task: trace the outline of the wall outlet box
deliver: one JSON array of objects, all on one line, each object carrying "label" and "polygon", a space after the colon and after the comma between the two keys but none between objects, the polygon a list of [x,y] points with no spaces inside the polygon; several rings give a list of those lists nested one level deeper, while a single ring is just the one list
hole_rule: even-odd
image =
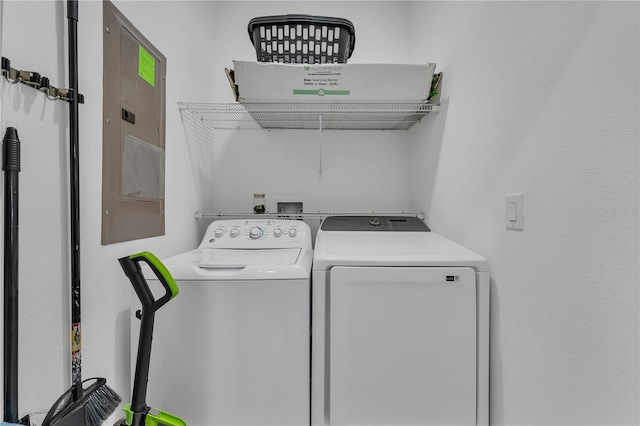
[{"label": "wall outlet box", "polygon": [[303,213],[303,202],[277,202],[277,212],[287,214],[299,214]]}]

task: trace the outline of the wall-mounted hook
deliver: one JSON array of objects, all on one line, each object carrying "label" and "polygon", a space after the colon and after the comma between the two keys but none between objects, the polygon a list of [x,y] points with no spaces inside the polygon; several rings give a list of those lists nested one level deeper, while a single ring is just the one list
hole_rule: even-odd
[{"label": "wall-mounted hook", "polygon": [[47,77],[43,77],[40,79],[40,83],[39,90],[48,94],[48,91],[50,87],[49,79]]},{"label": "wall-mounted hook", "polygon": [[34,88],[39,89],[40,83],[41,78],[39,73],[30,71],[26,71],[20,70],[19,74],[21,82]]},{"label": "wall-mounted hook", "polygon": [[10,65],[10,61],[8,58],[2,57],[1,63],[2,69],[1,68],[2,75],[6,78],[8,82],[12,84],[16,84],[21,81],[19,71],[14,69]]},{"label": "wall-mounted hook", "polygon": [[[13,69],[11,66],[11,62],[8,58],[2,57],[1,62],[1,72],[8,82],[12,84],[22,83],[43,92],[49,100],[63,100],[72,103],[74,94],[72,89],[60,89],[50,85],[49,79],[37,72]],[[78,103],[84,103],[84,96],[81,94],[77,94],[78,98]]]}]

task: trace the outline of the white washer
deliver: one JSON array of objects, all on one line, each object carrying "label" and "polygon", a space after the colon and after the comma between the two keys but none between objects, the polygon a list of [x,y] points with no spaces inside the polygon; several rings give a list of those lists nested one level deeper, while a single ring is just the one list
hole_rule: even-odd
[{"label": "white washer", "polygon": [[489,275],[487,261],[481,256],[435,233],[417,218],[336,216],[324,220],[316,236],[312,280],[312,425],[489,425]]},{"label": "white washer", "polygon": [[[234,425],[309,425],[310,407],[310,276],[313,253],[309,226],[301,221],[269,219],[216,220],[207,229],[198,249],[162,260],[179,286],[179,295],[156,314],[147,400],[150,405],[170,412],[182,418],[191,426]],[[155,277],[149,270],[145,275],[151,285]],[[137,344],[137,332],[133,330],[132,341]]]}]

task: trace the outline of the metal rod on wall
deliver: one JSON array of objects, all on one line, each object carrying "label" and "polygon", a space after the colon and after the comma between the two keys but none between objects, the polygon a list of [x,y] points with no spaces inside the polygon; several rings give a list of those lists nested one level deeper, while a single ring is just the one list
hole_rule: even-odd
[{"label": "metal rod on wall", "polygon": [[[323,138],[321,137],[319,141],[319,180],[323,180],[322,159],[322,144]],[[319,130],[321,134],[323,130],[322,125],[323,125],[322,120],[322,114],[319,114]]]},{"label": "metal rod on wall", "polygon": [[4,196],[4,349],[3,353],[4,363],[4,421],[8,423],[18,423],[18,317],[18,189],[20,166],[20,143],[17,130],[13,127],[8,127],[3,140],[3,170],[5,175]]}]

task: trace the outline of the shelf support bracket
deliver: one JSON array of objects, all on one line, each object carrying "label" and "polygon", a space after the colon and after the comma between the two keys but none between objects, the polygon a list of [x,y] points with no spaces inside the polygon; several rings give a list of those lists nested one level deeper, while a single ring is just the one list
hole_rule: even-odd
[{"label": "shelf support bracket", "polygon": [[[319,180],[323,180],[322,167],[322,144],[323,139],[322,136],[319,140]],[[321,134],[323,130],[322,125],[322,114],[319,114],[319,130]]]}]

